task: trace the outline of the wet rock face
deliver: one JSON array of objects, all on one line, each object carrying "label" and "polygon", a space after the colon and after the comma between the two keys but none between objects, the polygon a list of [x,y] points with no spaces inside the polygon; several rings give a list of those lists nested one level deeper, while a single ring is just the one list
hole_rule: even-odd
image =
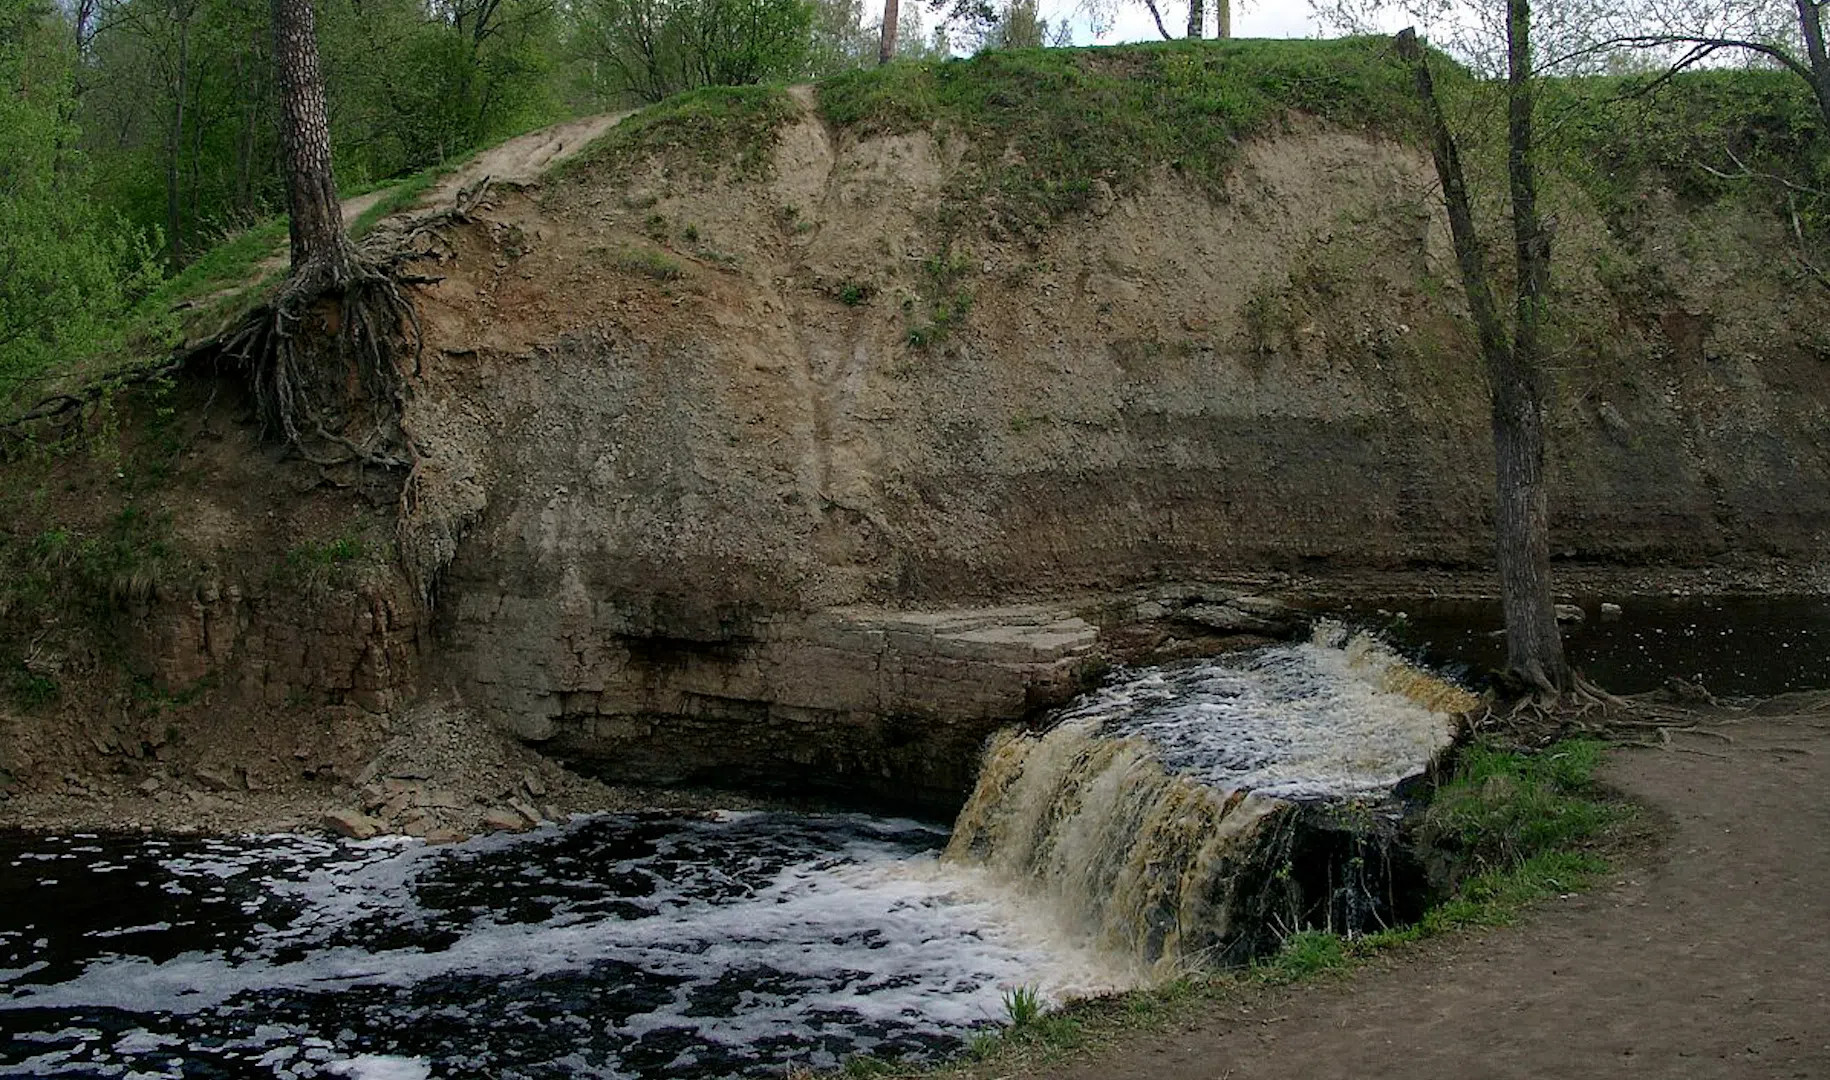
[{"label": "wet rock face", "polygon": [[849,609],[760,621],[725,642],[684,641],[620,635],[609,618],[536,649],[526,649],[529,615],[504,619],[505,602],[460,610],[453,634],[455,650],[473,658],[466,697],[495,720],[585,770],[615,781],[837,792],[923,811],[949,814],[969,787],[981,745],[991,730],[1072,695],[1093,658],[1100,634],[1090,623],[1056,608],[1014,607],[919,612]]}]

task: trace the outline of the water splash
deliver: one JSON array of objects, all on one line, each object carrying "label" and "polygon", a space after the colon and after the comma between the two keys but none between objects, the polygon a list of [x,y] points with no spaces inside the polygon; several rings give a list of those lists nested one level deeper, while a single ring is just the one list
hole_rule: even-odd
[{"label": "water splash", "polygon": [[1005,731],[987,749],[977,788],[956,823],[947,858],[983,866],[1041,899],[1059,924],[1159,975],[1193,964],[1242,959],[1273,945],[1280,936],[1312,922],[1360,924],[1398,917],[1389,839],[1396,819],[1388,800],[1394,785],[1421,772],[1454,737],[1454,714],[1472,707],[1475,697],[1409,665],[1377,640],[1324,623],[1310,640],[1185,667],[1126,673],[1064,711],[1043,733]]}]

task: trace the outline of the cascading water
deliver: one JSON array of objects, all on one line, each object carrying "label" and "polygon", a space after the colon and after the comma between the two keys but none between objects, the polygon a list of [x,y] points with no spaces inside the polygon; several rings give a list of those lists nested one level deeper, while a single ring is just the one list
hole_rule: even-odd
[{"label": "cascading water", "polygon": [[1180,668],[1134,672],[1083,698],[1041,732],[1005,731],[988,747],[977,788],[957,821],[947,857],[980,865],[1041,899],[1068,934],[1130,958],[1147,972],[1247,958],[1305,924],[1355,930],[1405,915],[1389,838],[1396,820],[1394,789],[1453,741],[1455,715],[1473,706],[1474,696],[1411,666],[1377,640],[1323,623],[1310,641]]}]

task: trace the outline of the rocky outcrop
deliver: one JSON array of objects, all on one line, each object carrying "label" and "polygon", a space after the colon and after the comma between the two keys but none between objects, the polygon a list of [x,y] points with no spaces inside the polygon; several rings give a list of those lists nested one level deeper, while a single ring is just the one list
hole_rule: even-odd
[{"label": "rocky outcrop", "polygon": [[[1070,696],[1096,668],[1097,628],[1059,608],[1025,606],[921,612],[849,609],[758,619],[717,640],[660,639],[630,633],[613,605],[564,616],[545,597],[466,599],[452,614],[451,651],[476,660],[460,680],[470,704],[552,753],[610,780],[848,793],[920,809],[951,809],[968,789],[980,747],[990,731]],[[528,632],[563,618],[566,630],[557,638]]]},{"label": "rocky outcrop", "polygon": [[384,580],[346,588],[308,590],[307,596],[269,590],[253,596],[244,586],[211,580],[183,590],[162,584],[147,602],[124,616],[136,629],[134,666],[159,689],[177,693],[210,679],[221,679],[236,702],[254,707],[303,702],[352,706],[379,715],[411,700],[416,690],[420,659],[420,611],[399,582]]}]

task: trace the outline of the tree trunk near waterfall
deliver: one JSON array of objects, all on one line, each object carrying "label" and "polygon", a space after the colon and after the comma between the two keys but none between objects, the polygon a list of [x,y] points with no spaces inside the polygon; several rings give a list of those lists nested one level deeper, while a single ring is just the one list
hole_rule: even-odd
[{"label": "tree trunk near waterfall", "polygon": [[1548,509],[1544,478],[1546,379],[1542,364],[1540,331],[1547,297],[1550,262],[1550,237],[1537,212],[1534,162],[1529,0],[1508,0],[1508,163],[1517,282],[1514,326],[1509,340],[1491,285],[1456,142],[1435,93],[1426,53],[1412,28],[1397,35],[1398,54],[1411,66],[1430,132],[1431,148],[1447,208],[1461,278],[1490,384],[1492,433],[1496,468],[1496,552],[1508,649],[1506,676],[1540,694],[1561,695],[1573,687],[1555,617],[1549,565]]},{"label": "tree trunk near waterfall", "polygon": [[1186,37],[1190,39],[1199,39],[1203,37],[1205,13],[1204,0],[1190,0],[1186,33]]},{"label": "tree trunk near waterfall", "polygon": [[899,0],[885,0],[880,42],[879,65],[890,63],[896,55],[899,14]]},{"label": "tree trunk near waterfall", "polygon": [[1230,0],[1214,0],[1216,17],[1216,38],[1224,40],[1232,38],[1232,23],[1230,5]]}]

